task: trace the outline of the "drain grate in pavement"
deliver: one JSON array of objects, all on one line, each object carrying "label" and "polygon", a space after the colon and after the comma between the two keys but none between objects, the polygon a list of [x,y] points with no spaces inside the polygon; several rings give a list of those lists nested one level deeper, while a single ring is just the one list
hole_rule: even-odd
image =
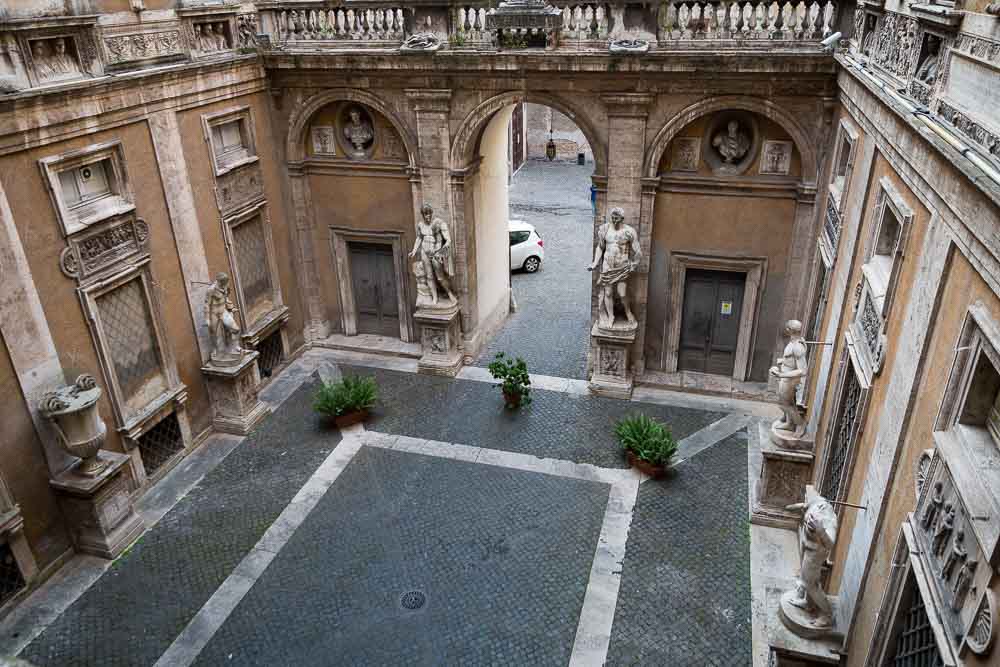
[{"label": "drain grate in pavement", "polygon": [[415,590],[413,591],[409,591],[403,594],[400,599],[400,604],[404,609],[411,610],[416,610],[422,608],[426,602],[426,595],[420,591]]}]

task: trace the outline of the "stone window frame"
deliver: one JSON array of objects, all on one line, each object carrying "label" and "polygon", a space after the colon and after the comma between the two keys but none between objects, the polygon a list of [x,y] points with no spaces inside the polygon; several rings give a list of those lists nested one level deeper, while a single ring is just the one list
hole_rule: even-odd
[{"label": "stone window frame", "polygon": [[404,233],[396,231],[365,231],[334,226],[330,226],[330,240],[339,289],[341,318],[344,335],[349,336],[357,335],[356,309],[352,287],[353,283],[348,246],[349,242],[369,243],[391,245],[397,284],[397,305],[400,315],[400,339],[404,342],[417,342],[408,295],[408,277]]},{"label": "stone window frame", "polygon": [[13,596],[1,607],[0,611],[12,608],[27,593],[38,573],[37,563],[35,559],[23,530],[24,523],[20,508],[10,491],[3,477],[0,475],[0,543],[5,543],[9,545],[17,566],[25,583],[24,588]]},{"label": "stone window frame", "polygon": [[[871,287],[877,308],[883,319],[886,319],[892,303],[901,270],[902,260],[914,218],[914,212],[887,176],[883,176],[879,181],[873,213],[873,223],[865,250],[862,271],[866,280]],[[875,252],[879,245],[887,212],[891,213],[895,218],[899,226],[899,233],[889,254]],[[889,258],[886,260],[876,260],[876,255]]]},{"label": "stone window frame", "polygon": [[[253,110],[248,104],[218,112],[202,115],[203,133],[207,144],[214,173],[216,177],[221,176],[241,167],[259,161]],[[216,152],[213,137],[213,129],[217,127],[233,121],[239,121],[243,141],[243,145],[246,155],[229,161],[220,161],[219,156]]]},{"label": "stone window frame", "polygon": [[[133,450],[139,437],[158,423],[171,412],[178,410],[186,445],[191,442],[186,421],[180,411],[187,397],[186,385],[181,382],[172,348],[167,341],[165,320],[154,288],[155,284],[151,270],[151,259],[148,255],[142,259],[126,265],[110,277],[78,288],[78,293],[86,318],[91,337],[98,357],[112,407],[117,431],[123,434],[126,447]],[[128,410],[126,397],[122,395],[113,361],[107,347],[97,299],[135,279],[140,281],[153,326],[152,332],[159,350],[161,367],[167,387],[146,405],[133,412]]]},{"label": "stone window frame", "polygon": [[947,631],[933,600],[931,576],[919,558],[920,547],[913,533],[913,526],[905,519],[900,528],[891,562],[889,579],[884,591],[868,650],[866,665],[884,665],[892,650],[900,615],[906,611],[901,606],[911,575],[917,587],[913,594],[920,595],[935,635],[937,647],[945,667],[956,667],[959,663],[947,638]]},{"label": "stone window frame", "polygon": [[[75,83],[103,75],[103,63],[98,54],[96,34],[97,22],[97,15],[86,16],[42,17],[19,21],[16,27],[17,45],[21,55],[19,59],[23,68],[23,76],[30,88],[57,86]],[[31,47],[32,42],[57,38],[71,41],[76,54],[81,77],[55,81],[44,81],[37,74]],[[18,69],[17,62],[14,69]]]},{"label": "stone window frame", "polygon": [[[849,490],[849,484],[844,484],[851,478],[854,464],[858,453],[858,443],[864,431],[864,426],[870,401],[871,386],[859,366],[852,333],[848,330],[845,334],[845,348],[841,354],[840,368],[833,395],[836,401],[830,413],[830,420],[827,424],[824,436],[824,449],[822,453],[822,460],[816,475],[817,486],[821,489],[826,489],[826,480],[833,453],[834,440],[843,409],[844,391],[848,373],[853,373],[859,385],[860,395],[857,402],[857,417],[844,454],[844,462],[841,470],[837,497],[828,500],[840,501],[845,498]],[[843,505],[836,505],[835,510],[839,517],[843,512]]]},{"label": "stone window frame", "polygon": [[670,282],[665,325],[667,336],[664,352],[664,368],[667,373],[678,373],[680,339],[686,274],[688,269],[704,269],[745,273],[746,277],[732,379],[739,381],[747,380],[751,371],[758,313],[766,280],[768,261],[765,257],[731,257],[684,251],[675,251],[670,253],[668,274]]},{"label": "stone window frame", "polygon": [[[135,199],[127,167],[122,140],[112,140],[40,159],[39,165],[59,220],[64,236],[68,237],[113,217],[135,211]],[[111,193],[98,198],[86,205],[95,209],[83,218],[77,209],[83,208],[84,204],[70,206],[65,201],[59,175],[68,170],[81,168],[106,160],[111,168],[107,175]]]},{"label": "stone window frame", "polygon": [[[242,338],[250,347],[255,347],[258,342],[287,320],[290,311],[283,301],[269,210],[266,201],[260,201],[237,213],[223,219],[223,233],[226,252],[236,296],[236,301],[243,330]],[[233,229],[258,217],[260,218],[264,237],[267,264],[271,286],[271,309],[253,322],[248,322],[246,318],[249,312],[245,300],[242,280],[234,247]],[[281,338],[286,355],[289,351],[284,333]]]},{"label": "stone window frame", "polygon": [[[829,182],[829,195],[835,203],[837,211],[842,219],[844,211],[859,147],[859,132],[856,127],[845,118],[841,118],[836,135],[835,152]],[[839,165],[843,162],[845,166],[845,172],[842,182],[838,183],[837,173]],[[847,156],[843,155],[845,141],[847,145]]]}]

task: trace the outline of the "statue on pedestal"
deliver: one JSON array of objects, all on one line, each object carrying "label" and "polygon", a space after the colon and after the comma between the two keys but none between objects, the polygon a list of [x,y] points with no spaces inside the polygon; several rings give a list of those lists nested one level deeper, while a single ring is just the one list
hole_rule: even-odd
[{"label": "statue on pedestal", "polygon": [[240,346],[240,329],[234,315],[234,307],[229,297],[229,288],[230,280],[227,274],[220,272],[206,295],[206,314],[211,344],[210,363],[220,366],[238,365],[243,358],[244,351]]},{"label": "statue on pedestal", "polygon": [[798,388],[807,374],[806,349],[805,342],[801,334],[803,324],[796,320],[790,320],[786,323],[785,334],[789,339],[782,356],[776,360],[776,365],[770,368],[770,374],[779,379],[777,392],[780,406],[784,416],[772,424],[772,441],[779,445],[784,445],[786,440],[802,438],[805,434],[805,425],[804,410],[799,406],[797,398]]},{"label": "statue on pedestal", "polygon": [[[421,209],[422,221],[418,223],[415,244],[408,257],[419,259],[414,265],[414,272],[417,280],[418,290],[417,307],[445,308],[453,306],[458,300],[450,282],[454,275],[454,263],[451,251],[450,235],[446,224],[439,218],[433,218],[433,208],[425,203]],[[425,283],[429,295],[421,297],[421,288]],[[448,297],[446,301],[441,298],[441,291]],[[419,264],[420,270],[416,268]]]},{"label": "statue on pedestal", "polygon": [[[631,310],[627,293],[627,279],[638,268],[642,253],[638,234],[634,228],[624,223],[624,211],[617,207],[611,210],[608,222],[602,224],[597,233],[597,241],[592,264],[588,266],[588,271],[592,271],[601,265],[600,275],[597,281],[600,289],[598,300],[599,327],[606,329],[616,329],[631,330],[638,326]],[[625,322],[616,324],[615,319],[615,296],[624,310]]]},{"label": "statue on pedestal", "polygon": [[789,628],[801,636],[816,637],[832,630],[834,625],[832,605],[822,586],[823,568],[834,548],[838,526],[838,519],[831,503],[817,492],[810,484],[806,489],[805,502],[788,505],[787,510],[805,510],[799,527],[800,571],[794,588],[782,595],[780,605],[782,618]]}]

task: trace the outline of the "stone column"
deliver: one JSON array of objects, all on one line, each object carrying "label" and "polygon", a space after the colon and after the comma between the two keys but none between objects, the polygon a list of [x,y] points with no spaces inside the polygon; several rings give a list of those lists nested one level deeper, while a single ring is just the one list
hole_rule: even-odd
[{"label": "stone column", "polygon": [[[814,184],[801,184],[798,186],[791,242],[789,247],[785,289],[782,305],[782,322],[794,319],[805,322],[806,297],[813,268],[818,230],[822,228],[822,221],[817,219],[817,213],[820,209],[816,205],[817,190]],[[776,340],[775,351],[783,347],[782,334],[779,330]]]},{"label": "stone column", "polygon": [[291,196],[294,209],[295,238],[294,245],[299,283],[306,315],[306,323],[304,335],[307,344],[330,335],[331,329],[322,295],[314,251],[315,235],[314,212],[309,185],[300,163],[288,163]]},{"label": "stone column", "polygon": [[57,443],[57,435],[37,408],[42,395],[47,391],[63,385],[65,380],[59,357],[41,304],[24,249],[18,234],[5,192],[0,184],[0,282],[3,286],[0,296],[0,329],[22,392],[44,452],[51,477],[62,472],[75,462]]},{"label": "stone column", "polygon": [[[643,93],[616,93],[601,96],[607,111],[609,144],[607,186],[603,210],[619,207],[624,211],[626,224],[636,227],[639,232],[643,256],[639,267],[629,280],[628,295],[638,325],[632,331],[611,333],[599,330],[596,311],[597,298],[597,284],[593,282],[592,313],[593,321],[590,356],[593,362],[590,386],[593,392],[626,398],[631,395],[635,370],[634,358],[641,355],[641,343],[637,344],[638,332],[644,329],[650,229],[644,231],[641,224],[642,180],[648,107],[655,99],[654,95]],[[595,216],[595,229],[606,220],[602,209],[599,217]]]},{"label": "stone column", "polygon": [[167,204],[168,212],[180,262],[183,281],[202,360],[207,359],[210,349],[204,309],[204,297],[210,281],[208,265],[188,170],[186,165],[176,113],[172,109],[149,114],[148,119],[156,159]]}]

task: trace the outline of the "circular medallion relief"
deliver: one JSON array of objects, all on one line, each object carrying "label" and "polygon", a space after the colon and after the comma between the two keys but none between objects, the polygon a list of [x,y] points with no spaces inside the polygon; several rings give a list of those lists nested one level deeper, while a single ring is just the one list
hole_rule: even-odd
[{"label": "circular medallion relief", "polygon": [[372,116],[365,108],[357,104],[352,104],[344,107],[339,117],[339,138],[347,156],[353,159],[366,159],[371,157],[375,140],[375,131]]},{"label": "circular medallion relief", "polygon": [[760,148],[760,134],[755,116],[749,112],[739,111],[726,111],[715,114],[707,126],[707,130],[702,142],[703,159],[710,167],[714,173],[721,175],[738,175],[744,173],[753,162]]}]

